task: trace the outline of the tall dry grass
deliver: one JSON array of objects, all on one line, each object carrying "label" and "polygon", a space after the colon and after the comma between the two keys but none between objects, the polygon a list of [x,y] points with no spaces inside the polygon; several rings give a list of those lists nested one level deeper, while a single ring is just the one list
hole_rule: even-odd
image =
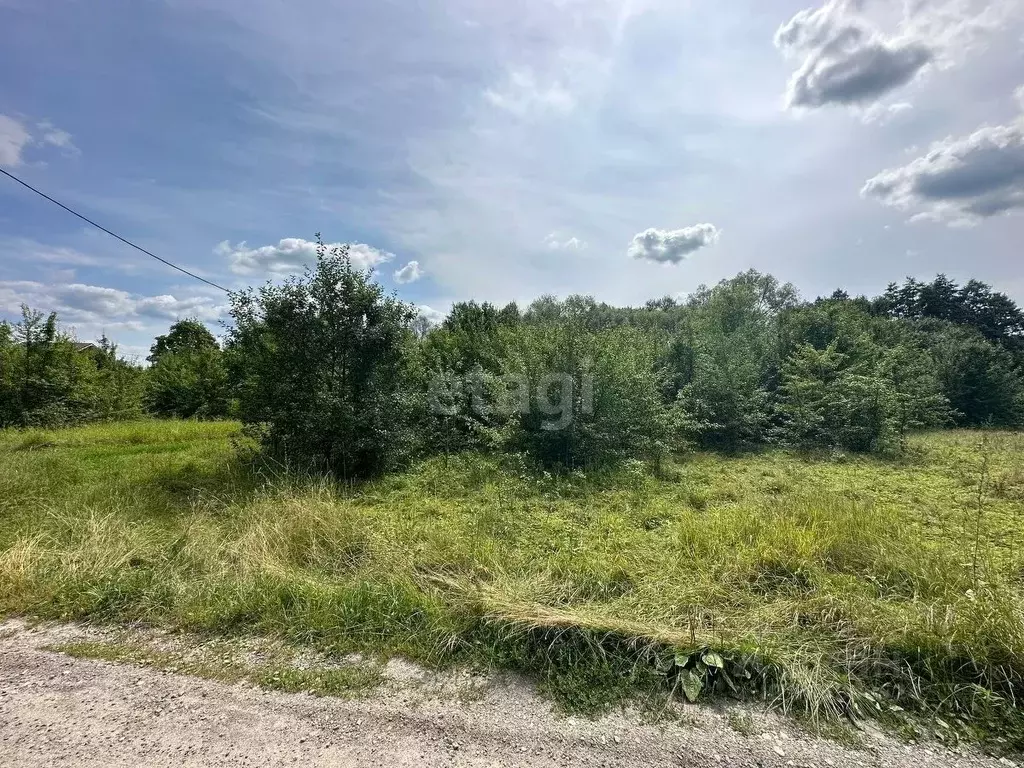
[{"label": "tall dry grass", "polygon": [[0,610],[48,616],[134,621],[219,633],[267,633],[337,651],[400,653],[431,663],[476,663],[531,672],[564,701],[596,707],[629,693],[673,690],[700,653],[711,648],[726,660],[742,692],[824,720],[859,714],[941,713],[963,729],[1003,730],[1021,725],[1015,706],[1024,673],[1021,562],[1024,436],[1006,433],[941,433],[915,439],[911,458],[896,464],[869,459],[813,461],[778,453],[727,459],[710,455],[683,458],[664,481],[633,465],[617,472],[556,478],[532,474],[507,462],[472,455],[428,461],[413,470],[355,490],[239,463],[232,431],[222,425],[140,424],[39,435],[0,435]]}]

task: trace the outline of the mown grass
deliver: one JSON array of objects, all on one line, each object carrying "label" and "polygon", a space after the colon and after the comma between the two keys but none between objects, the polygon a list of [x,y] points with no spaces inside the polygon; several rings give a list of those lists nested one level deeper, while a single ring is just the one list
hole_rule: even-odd
[{"label": "mown grass", "polygon": [[778,451],[732,459],[707,454],[680,458],[655,478],[639,463],[611,473],[554,477],[529,472],[512,460],[467,456],[430,460],[404,473],[352,490],[246,463],[235,425],[142,422],[53,432],[0,433],[0,611],[50,617],[130,621],[218,634],[255,633],[338,653],[401,654],[429,664],[471,663],[530,672],[560,701],[577,709],[597,710],[625,696],[693,693],[694,676],[708,689],[763,699],[826,722],[866,714],[946,737],[963,734],[1024,746],[1024,719],[1014,705],[1024,689],[1024,552],[1024,434],[948,432],[914,438],[907,458],[898,462],[861,458],[808,459]]}]

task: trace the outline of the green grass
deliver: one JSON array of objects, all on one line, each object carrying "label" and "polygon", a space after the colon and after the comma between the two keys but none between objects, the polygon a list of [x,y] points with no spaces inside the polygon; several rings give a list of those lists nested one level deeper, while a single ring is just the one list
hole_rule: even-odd
[{"label": "green grass", "polygon": [[[680,458],[656,480],[639,463],[615,472],[557,478],[525,472],[509,461],[471,456],[429,460],[410,470],[351,491],[317,479],[289,477],[243,462],[236,425],[144,422],[52,432],[0,432],[0,612],[147,624],[220,635],[255,633],[336,653],[400,654],[431,665],[462,663],[529,672],[562,704],[596,711],[627,696],[738,693],[827,722],[858,714],[896,721],[909,735],[938,715],[953,733],[1024,743],[1024,719],[1014,707],[1024,679],[1024,434],[947,432],[913,438],[908,458],[898,462],[846,457],[812,460],[777,451],[732,459],[708,454]],[[708,662],[707,649],[721,654],[723,670]]]},{"label": "green grass", "polygon": [[324,696],[353,697],[368,693],[383,683],[384,678],[380,666],[368,663],[351,663],[313,668],[296,666],[294,656],[278,649],[273,658],[250,661],[222,647],[204,647],[200,653],[175,648],[155,649],[146,643],[127,640],[77,641],[50,646],[47,650],[81,658],[150,667],[228,683],[247,682],[267,689]]}]

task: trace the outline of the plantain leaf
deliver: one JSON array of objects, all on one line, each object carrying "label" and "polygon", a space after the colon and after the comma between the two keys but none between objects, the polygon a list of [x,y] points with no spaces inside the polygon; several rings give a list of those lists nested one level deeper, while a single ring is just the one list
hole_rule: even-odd
[{"label": "plantain leaf", "polygon": [[725,661],[720,654],[709,651],[702,654],[702,661],[709,667],[720,669],[725,669]]},{"label": "plantain leaf", "polygon": [[696,702],[703,688],[704,683],[701,676],[691,670],[684,670],[681,675],[681,680],[685,697],[691,704]]}]

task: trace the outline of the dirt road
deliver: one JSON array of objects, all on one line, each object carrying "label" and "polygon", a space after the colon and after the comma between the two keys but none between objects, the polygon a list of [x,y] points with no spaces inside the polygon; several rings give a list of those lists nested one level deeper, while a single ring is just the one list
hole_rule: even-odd
[{"label": "dirt road", "polygon": [[1015,763],[930,745],[905,745],[875,734],[860,749],[808,737],[784,719],[743,712],[744,736],[736,730],[737,711],[688,706],[671,723],[645,724],[637,714],[618,714],[595,721],[558,715],[524,683],[505,680],[467,687],[464,677],[410,673],[410,665],[389,666],[389,682],[364,698],[353,700],[271,692],[240,684],[230,685],[150,668],[75,658],[44,648],[103,631],[63,624],[31,628],[19,621],[0,622],[0,766],[126,766],[373,766],[430,768],[434,766],[551,766],[591,768],[602,766],[819,766],[823,768],[863,768],[867,766],[1007,766]]}]

